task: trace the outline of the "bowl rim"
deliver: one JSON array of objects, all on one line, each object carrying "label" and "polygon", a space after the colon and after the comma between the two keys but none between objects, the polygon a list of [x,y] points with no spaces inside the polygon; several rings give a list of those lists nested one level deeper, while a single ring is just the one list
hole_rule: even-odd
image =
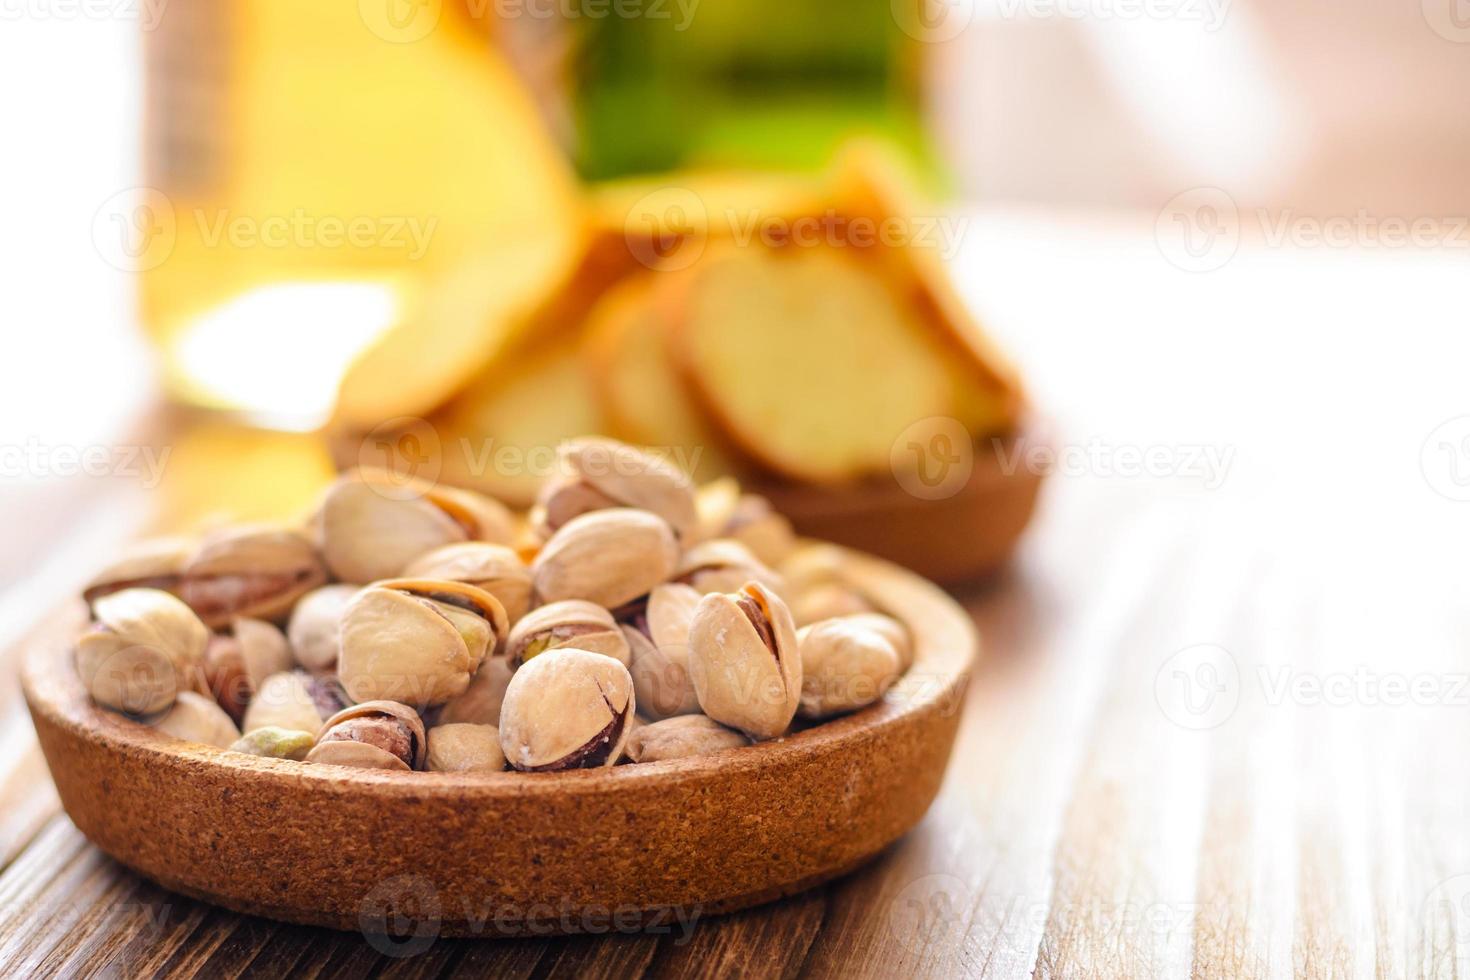
[{"label": "bowl rim", "polygon": [[902,678],[876,704],[773,740],[690,758],[552,773],[445,773],[374,770],[265,758],[171,738],[149,725],[98,707],[89,697],[73,666],[71,637],[83,611],[80,603],[74,603],[64,636],[32,644],[22,669],[22,686],[30,708],[81,737],[106,744],[111,750],[144,756],[161,766],[217,766],[249,778],[276,781],[327,793],[348,793],[364,790],[391,797],[422,798],[434,796],[491,798],[574,793],[615,793],[621,788],[662,780],[715,780],[740,770],[778,766],[837,751],[853,740],[863,739],[937,709],[956,710],[981,646],[972,617],[938,586],[899,566],[837,545],[806,543],[802,547],[834,549],[844,563],[843,572],[856,588],[908,627],[914,643],[914,662]]}]

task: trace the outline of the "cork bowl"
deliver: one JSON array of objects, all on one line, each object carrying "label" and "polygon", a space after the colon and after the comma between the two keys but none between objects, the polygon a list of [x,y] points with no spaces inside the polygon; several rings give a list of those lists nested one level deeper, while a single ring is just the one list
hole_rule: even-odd
[{"label": "cork bowl", "polygon": [[938,790],[952,746],[964,689],[978,643],[970,618],[936,586],[880,560],[849,553],[853,583],[908,624],[915,638],[916,664],[881,703],[772,742],[692,759],[555,774],[504,773],[479,775],[380,772],[258,758],[175,740],[91,705],[62,641],[39,644],[31,650],[22,676],[26,699],[63,806],[80,830],[107,854],[164,887],[241,912],[305,924],[404,936],[498,936],[626,930],[727,912],[797,892],[857,868],[919,822]]}]

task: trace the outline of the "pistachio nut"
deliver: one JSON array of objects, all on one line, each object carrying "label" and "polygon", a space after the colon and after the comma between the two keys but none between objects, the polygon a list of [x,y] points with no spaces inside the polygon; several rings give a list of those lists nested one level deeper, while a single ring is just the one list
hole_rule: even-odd
[{"label": "pistachio nut", "polygon": [[221,629],[240,616],[270,620],[283,619],[301,596],[327,582],[327,572],[307,536],[294,530],[265,527],[239,527],[225,530],[205,540],[187,562],[178,586],[178,594],[211,629]]},{"label": "pistachio nut", "polygon": [[792,554],[796,546],[796,536],[790,521],[783,515],[776,511],[764,496],[746,494],[741,496],[723,529],[723,535],[742,543],[762,562],[771,567],[777,567]]},{"label": "pistachio nut", "polygon": [[835,582],[815,584],[797,593],[790,604],[796,623],[803,626],[829,619],[873,612],[873,607],[863,596],[848,586]]},{"label": "pistachio nut", "polygon": [[699,705],[688,669],[688,649],[690,626],[701,596],[692,586],[667,582],[651,591],[646,608],[623,628],[632,656],[630,669],[640,710],[650,718],[659,719],[698,712]]},{"label": "pistachio nut", "polygon": [[507,688],[514,671],[506,656],[492,656],[485,659],[464,693],[444,704],[440,710],[438,720],[441,725],[464,723],[484,725],[498,725],[502,705]]},{"label": "pistachio nut", "polygon": [[467,724],[441,724],[429,730],[426,768],[430,771],[447,772],[502,772],[505,767],[505,759],[500,745],[498,729],[491,725]]},{"label": "pistachio nut", "polygon": [[689,670],[700,706],[713,719],[758,739],[778,737],[786,732],[794,716],[801,691],[802,666],[790,611],[777,595],[759,582],[750,582],[735,594],[711,593],[700,601],[691,624],[689,646]]},{"label": "pistachio nut", "polygon": [[697,524],[694,488],[687,475],[675,465],[648,451],[606,437],[586,437],[563,442],[558,448],[558,457],[569,478],[551,485],[550,497],[543,499],[546,521],[552,531],[579,514],[606,507],[627,507],[648,511],[664,519],[680,538],[694,534]]},{"label": "pistachio nut", "polygon": [[677,546],[669,524],[647,511],[615,507],[578,516],[559,529],[540,551],[532,565],[534,589],[541,600],[548,603],[568,599],[584,599],[612,610],[641,597],[669,577],[677,560]]},{"label": "pistachio nut", "polygon": [[386,699],[424,706],[441,704],[464,693],[483,660],[493,654],[508,632],[504,610],[497,598],[467,583],[414,579],[398,579],[379,582],[360,591],[348,604],[342,619],[338,677],[353,700]]},{"label": "pistachio nut", "polygon": [[234,721],[240,722],[255,691],[271,675],[292,668],[292,659],[286,638],[276,626],[266,621],[243,618],[235,621],[231,633],[214,635],[207,646],[204,661],[204,673],[207,690]]},{"label": "pistachio nut", "polygon": [[303,761],[315,743],[316,737],[314,732],[287,729],[274,726],[267,726],[249,732],[227,747],[232,751],[262,757],[299,761]]},{"label": "pistachio nut", "polygon": [[511,624],[520,620],[530,608],[532,585],[530,568],[510,546],[481,542],[466,542],[437,548],[411,563],[403,573],[405,577],[445,580],[464,582],[482,589],[499,599]]},{"label": "pistachio nut", "polygon": [[614,508],[622,505],[580,478],[570,476],[552,478],[542,485],[531,511],[531,521],[542,539],[548,538],[567,522],[582,514],[598,510]]},{"label": "pistachio nut", "polygon": [[76,665],[82,682],[98,705],[133,714],[153,714],[171,706],[180,690],[194,687],[211,633],[189,607],[169,593],[151,589],[128,589],[100,597],[93,605],[96,621],[77,641]]},{"label": "pistachio nut", "polygon": [[422,769],[426,745],[424,726],[418,713],[408,706],[391,700],[371,700],[345,708],[327,719],[305,761],[359,768],[402,770]]},{"label": "pistachio nut", "polygon": [[889,640],[878,630],[852,618],[829,619],[804,628],[797,633],[802,663],[802,681],[799,712],[803,718],[820,719],[862,708],[879,700],[901,673],[900,657]]},{"label": "pistachio nut", "polygon": [[776,593],[784,590],[784,583],[780,576],[759,560],[744,544],[726,538],[702,542],[687,550],[679,560],[671,577],[680,582],[690,585],[701,593],[738,591],[747,581],[758,581]]},{"label": "pistachio nut", "polygon": [[900,674],[912,665],[914,654],[912,638],[907,627],[896,619],[883,613],[870,612],[850,614],[839,618],[875,632],[887,639],[899,656]]},{"label": "pistachio nut", "polygon": [[516,671],[507,689],[499,724],[502,747],[509,763],[518,770],[539,772],[615,765],[622,753],[636,708],[632,683],[627,668],[616,659],[592,652],[565,648],[538,655]]},{"label": "pistachio nut", "polygon": [[549,650],[571,647],[609,656],[627,665],[631,660],[628,644],[612,615],[601,606],[582,600],[564,600],[540,607],[530,612],[511,630],[506,646],[506,655],[512,667],[517,668],[534,657]]},{"label": "pistachio nut", "polygon": [[330,671],[338,662],[341,618],[348,603],[360,589],[357,585],[334,584],[321,587],[303,596],[293,611],[287,627],[287,635],[297,662],[310,671]]},{"label": "pistachio nut", "polygon": [[256,690],[244,714],[242,729],[247,734],[259,729],[269,727],[316,732],[324,720],[350,703],[337,680],[328,676],[318,676],[297,670],[274,674],[266,678]]},{"label": "pistachio nut", "polygon": [[83,598],[90,605],[103,596],[128,589],[144,588],[176,593],[185,565],[197,546],[194,542],[184,538],[173,537],[144,540],[131,546],[121,559],[103,569],[84,587]]},{"label": "pistachio nut", "polygon": [[804,544],[779,565],[779,570],[786,583],[790,594],[795,595],[821,584],[847,582],[846,566],[849,560],[846,552],[838,546],[827,544]]},{"label": "pistachio nut", "polygon": [[334,576],[346,582],[366,583],[401,575],[409,563],[440,546],[469,541],[512,542],[515,532],[514,521],[502,504],[480,495],[421,482],[396,480],[384,471],[363,469],[342,476],[325,493],[317,519],[323,555]]},{"label": "pistachio nut", "polygon": [[628,758],[635,763],[646,763],[698,756],[750,744],[746,735],[721,725],[703,714],[689,714],[639,726],[630,734],[625,752]]},{"label": "pistachio nut", "polygon": [[239,738],[240,734],[234,723],[221,707],[209,698],[192,691],[180,691],[173,705],[156,723],[157,730],[183,740],[227,748]]}]

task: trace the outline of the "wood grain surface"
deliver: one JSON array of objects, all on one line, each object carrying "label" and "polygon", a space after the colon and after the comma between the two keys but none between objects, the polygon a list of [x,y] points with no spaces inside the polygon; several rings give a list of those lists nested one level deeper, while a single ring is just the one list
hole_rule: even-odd
[{"label": "wood grain surface", "polygon": [[[987,641],[943,791],[922,824],[870,866],[817,891],[677,933],[510,941],[439,941],[408,957],[359,935],[315,931],[229,914],[155,889],[101,855],[60,815],[13,684],[6,683],[0,726],[0,975],[326,976],[693,977],[1470,977],[1470,569],[1470,396],[1464,383],[1470,336],[1463,328],[1464,257],[1246,250],[1218,272],[1192,277],[1161,258],[1151,231],[1122,241],[1115,230],[994,219],[965,246],[974,295],[1026,364],[1038,402],[1052,410],[1062,454],[1019,558],[1003,582],[964,597]],[[71,495],[64,523],[46,500],[6,515],[7,528],[73,528],[66,544],[72,568],[120,535],[96,504]],[[37,581],[74,587],[51,563],[32,569],[24,549],[6,554],[0,628],[9,647],[42,609]]]}]

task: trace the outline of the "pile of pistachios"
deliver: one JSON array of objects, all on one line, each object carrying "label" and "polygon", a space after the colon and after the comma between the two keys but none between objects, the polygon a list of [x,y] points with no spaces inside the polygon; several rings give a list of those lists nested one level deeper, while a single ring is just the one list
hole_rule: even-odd
[{"label": "pile of pistachios", "polygon": [[197,538],[150,541],[100,574],[84,592],[92,618],[76,644],[76,667],[94,702],[175,737],[261,757],[362,768],[464,772],[556,771],[683,758],[740,747],[879,701],[912,661],[912,637],[846,578],[840,549],[799,546],[786,519],[728,478],[696,488],[680,469],[654,453],[602,438],[584,438],[558,447],[558,466],[529,513],[517,515],[488,497],[383,471],[357,470],[339,477],[301,527],[230,526]]}]

